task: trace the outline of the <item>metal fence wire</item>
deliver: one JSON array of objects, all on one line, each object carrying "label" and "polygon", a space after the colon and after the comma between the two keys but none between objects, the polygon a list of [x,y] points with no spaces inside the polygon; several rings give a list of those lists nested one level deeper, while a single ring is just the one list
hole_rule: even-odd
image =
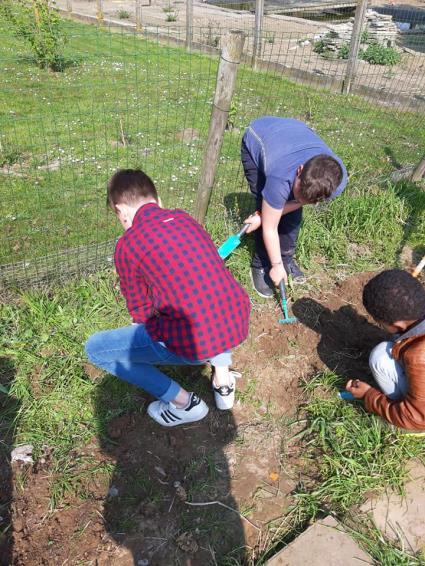
[{"label": "metal fence wire", "polygon": [[[123,2],[119,11],[115,2],[60,1],[56,2],[65,15],[71,11],[73,19],[102,23],[95,26],[73,20],[64,24],[67,37],[64,72],[56,73],[36,67],[26,46],[0,21],[0,66],[3,80],[0,96],[0,214],[2,229],[2,246],[0,250],[0,285],[4,287],[29,285],[86,272],[111,263],[114,243],[120,232],[112,213],[106,210],[105,188],[108,179],[118,167],[141,167],[153,177],[165,205],[194,211],[214,92],[220,45],[230,26],[246,31],[244,54],[223,142],[207,223],[219,223],[222,236],[252,208],[239,163],[239,142],[248,123],[257,116],[268,114],[297,117],[311,123],[350,164],[354,186],[361,166],[361,154],[341,134],[332,108],[344,104],[348,129],[363,129],[367,135],[368,117],[378,112],[382,129],[376,133],[378,143],[386,144],[393,131],[385,125],[397,121],[405,136],[423,126],[425,45],[421,14],[416,14],[417,26],[404,13],[394,31],[392,15],[366,12],[360,49],[366,51],[373,29],[381,31],[383,46],[394,46],[400,62],[393,65],[376,65],[360,59],[350,79],[350,95],[345,94],[348,64],[353,26],[353,5],[342,5],[317,13],[316,9],[286,5],[285,10],[265,5],[261,33],[255,26],[255,2],[233,5],[233,9],[195,3],[191,28],[186,24],[186,4],[163,2]],[[375,171],[363,170],[365,176],[373,177]],[[412,163],[418,157],[412,149]]]}]

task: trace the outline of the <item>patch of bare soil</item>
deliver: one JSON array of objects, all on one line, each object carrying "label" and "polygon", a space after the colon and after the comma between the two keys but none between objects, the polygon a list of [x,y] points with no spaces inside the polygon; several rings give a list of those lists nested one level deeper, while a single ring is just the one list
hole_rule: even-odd
[{"label": "patch of bare soil", "polygon": [[[128,565],[133,564],[166,565],[182,564],[199,565],[219,563],[223,556],[232,551],[238,563],[247,563],[266,536],[267,524],[284,514],[291,501],[291,494],[303,473],[300,456],[292,445],[286,452],[282,447],[294,433],[289,420],[295,417],[304,396],[299,384],[327,366],[344,378],[368,376],[368,355],[371,348],[387,336],[367,318],[361,304],[361,290],[372,274],[366,273],[327,287],[320,295],[299,298],[291,307],[300,322],[292,325],[279,325],[280,312],[275,303],[259,307],[253,313],[249,339],[235,353],[235,366],[244,376],[238,383],[240,394],[234,410],[226,413],[212,409],[204,421],[172,430],[160,428],[143,411],[120,416],[105,424],[106,431],[88,451],[98,465],[115,465],[109,484],[98,480],[95,474],[86,481],[79,497],[69,494],[59,508],[50,511],[52,472],[48,464],[28,470],[25,482],[19,481],[15,470],[15,491],[13,499],[13,565],[70,564]],[[195,387],[212,407],[213,401],[208,384],[198,379]],[[108,393],[100,381],[98,394],[99,416]],[[192,368],[188,372],[191,377],[200,375]],[[76,469],[81,456],[76,453]]]}]

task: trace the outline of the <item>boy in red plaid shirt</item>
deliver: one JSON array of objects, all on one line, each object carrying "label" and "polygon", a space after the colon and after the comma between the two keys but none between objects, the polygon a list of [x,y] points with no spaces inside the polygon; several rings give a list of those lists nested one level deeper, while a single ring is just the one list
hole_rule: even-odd
[{"label": "boy in red plaid shirt", "polygon": [[179,209],[168,210],[160,208],[156,189],[151,179],[140,170],[120,170],[111,178],[108,188],[108,203],[116,213],[125,231],[116,244],[115,261],[122,293],[133,321],[133,325],[92,335],[86,343],[86,352],[91,362],[118,377],[142,388],[158,399],[148,405],[148,414],[161,425],[170,427],[204,418],[208,412],[208,407],[195,393],[187,391],[159,370],[156,365],[199,365],[210,362],[214,369],[212,382],[216,403],[219,409],[229,409],[233,406],[235,389],[235,372],[230,371],[231,357],[230,349],[244,341],[247,336],[250,310],[250,299],[225,266],[208,234],[190,215]]}]

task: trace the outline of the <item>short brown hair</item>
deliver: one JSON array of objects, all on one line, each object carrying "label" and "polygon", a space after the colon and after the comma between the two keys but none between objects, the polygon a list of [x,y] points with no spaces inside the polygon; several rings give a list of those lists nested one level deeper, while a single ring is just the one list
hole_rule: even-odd
[{"label": "short brown hair", "polygon": [[320,154],[310,159],[305,163],[300,176],[300,190],[303,197],[310,202],[315,203],[329,198],[339,185],[343,175],[341,165],[332,157],[325,154]]},{"label": "short brown hair", "polygon": [[149,176],[139,169],[123,169],[116,172],[109,181],[107,191],[107,204],[113,208],[116,204],[125,203],[131,205],[137,204],[142,198],[154,198],[157,202],[158,198],[157,191],[153,182]]}]

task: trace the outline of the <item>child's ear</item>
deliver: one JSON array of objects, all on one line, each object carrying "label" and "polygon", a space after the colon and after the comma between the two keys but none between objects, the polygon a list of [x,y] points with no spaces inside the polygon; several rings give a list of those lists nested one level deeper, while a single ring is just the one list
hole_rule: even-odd
[{"label": "child's ear", "polygon": [[115,204],[113,208],[116,215],[119,216],[120,214],[123,215],[124,213],[124,205],[120,204]]}]

